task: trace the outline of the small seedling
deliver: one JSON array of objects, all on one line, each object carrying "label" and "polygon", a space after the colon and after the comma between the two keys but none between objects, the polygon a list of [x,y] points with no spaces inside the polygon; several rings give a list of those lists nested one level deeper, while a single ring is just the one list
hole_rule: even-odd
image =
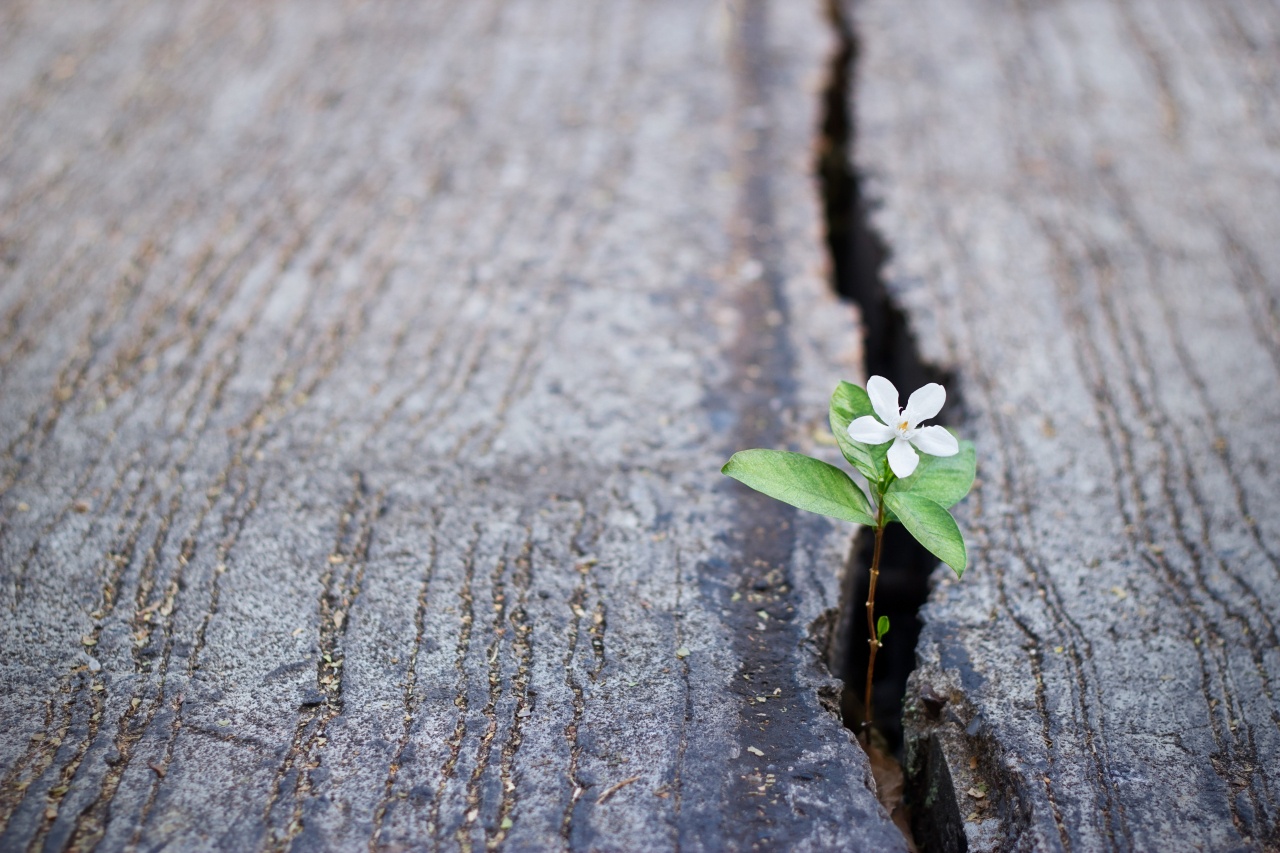
[{"label": "small seedling", "polygon": [[866,612],[870,649],[865,689],[865,727],[872,725],[872,679],[876,655],[889,628],[888,617],[875,618],[874,605],[884,530],[891,523],[900,522],[918,542],[962,577],[968,563],[965,542],[949,509],[969,492],[975,478],[976,458],[972,442],[958,440],[946,427],[919,425],[938,414],[946,400],[945,388],[933,382],[913,392],[904,410],[899,408],[897,389],[884,377],[872,376],[865,390],[842,380],[836,388],[830,402],[830,426],[845,459],[866,479],[870,498],[842,469],[800,453],[760,449],[736,452],[721,472],[767,495],[802,509],[873,527],[875,534]]}]

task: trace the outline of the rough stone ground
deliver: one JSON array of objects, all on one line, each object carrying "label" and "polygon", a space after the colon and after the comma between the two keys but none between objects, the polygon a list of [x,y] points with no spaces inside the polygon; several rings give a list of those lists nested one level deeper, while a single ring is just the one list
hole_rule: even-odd
[{"label": "rough stone ground", "polygon": [[[874,799],[865,758],[836,719],[810,627],[835,606],[850,529],[755,498],[717,473],[730,451],[755,445],[808,448],[834,382],[858,371],[852,312],[829,295],[812,164],[818,104],[832,35],[816,3],[751,0],[386,2],[58,2],[7,2],[0,11],[0,791],[0,850],[894,850],[904,843]],[[1204,627],[1206,667],[1231,653]],[[1267,535],[1263,515],[1238,546]]]},{"label": "rough stone ground", "polygon": [[866,0],[855,5],[862,52],[856,96],[859,165],[877,209],[873,221],[895,254],[885,270],[888,287],[909,314],[924,358],[956,372],[967,415],[966,431],[979,447],[979,485],[962,510],[973,566],[959,583],[941,582],[928,606],[907,722],[920,797],[929,798],[921,833],[946,850],[1280,850],[1280,640],[1280,514],[1274,506],[1280,488],[1280,252],[1274,229],[1280,218],[1280,31],[1274,3],[1239,0],[1008,2],[1001,0]]}]

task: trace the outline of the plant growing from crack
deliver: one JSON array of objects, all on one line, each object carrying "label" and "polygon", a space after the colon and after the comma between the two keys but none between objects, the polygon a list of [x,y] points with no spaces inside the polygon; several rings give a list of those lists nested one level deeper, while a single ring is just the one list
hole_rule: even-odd
[{"label": "plant growing from crack", "polygon": [[875,531],[866,610],[870,649],[866,678],[864,733],[868,734],[872,721],[872,680],[876,655],[890,626],[888,616],[875,617],[874,602],[885,528],[894,521],[902,524],[924,547],[962,576],[967,564],[966,544],[948,508],[963,498],[972,487],[977,463],[973,443],[959,440],[945,427],[919,425],[938,414],[946,400],[945,388],[933,382],[913,392],[904,410],[899,408],[897,390],[885,377],[871,376],[865,390],[842,380],[830,398],[830,426],[845,459],[866,479],[871,498],[842,469],[799,453],[762,449],[739,451],[726,463],[721,472],[765,494],[805,510],[869,526]]}]

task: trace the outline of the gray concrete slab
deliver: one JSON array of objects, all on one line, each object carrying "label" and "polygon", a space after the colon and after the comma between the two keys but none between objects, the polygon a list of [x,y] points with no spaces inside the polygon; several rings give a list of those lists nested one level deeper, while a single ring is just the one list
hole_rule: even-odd
[{"label": "gray concrete slab", "polygon": [[836,605],[850,528],[755,497],[717,472],[732,451],[753,445],[812,450],[834,382],[859,372],[853,311],[830,296],[812,165],[821,87],[834,40],[818,4],[782,2],[65,2],[7,4],[0,12],[0,705],[0,850],[902,850],[903,841],[875,800],[866,759],[831,710],[834,692],[812,631]]},{"label": "gray concrete slab", "polygon": [[908,714],[914,768],[931,803],[933,843],[974,850],[1270,850],[1280,848],[1280,649],[1275,626],[1280,619],[1280,469],[1273,458],[1280,439],[1280,264],[1276,92],[1280,62],[1274,6],[1252,2],[1067,2],[1035,4],[973,0],[903,3],[869,0],[855,5],[862,50],[856,95],[857,161],[876,211],[872,220],[894,253],[884,272],[888,288],[909,316],[924,358],[956,373],[967,419],[963,431],[978,444],[980,482],[960,512],[971,543],[971,571],[958,583],[942,572],[928,608]]}]

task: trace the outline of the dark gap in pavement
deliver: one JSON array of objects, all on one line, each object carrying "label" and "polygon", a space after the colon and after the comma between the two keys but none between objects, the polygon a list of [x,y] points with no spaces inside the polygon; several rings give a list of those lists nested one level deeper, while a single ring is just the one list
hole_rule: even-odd
[{"label": "dark gap in pavement", "polygon": [[[859,307],[864,337],[864,360],[868,375],[883,375],[898,387],[903,403],[913,390],[931,381],[947,386],[948,403],[935,422],[956,423],[961,407],[956,387],[947,373],[921,360],[905,314],[894,302],[880,274],[890,250],[868,222],[872,207],[863,193],[861,177],[854,168],[851,155],[856,131],[851,110],[851,96],[858,53],[857,37],[843,0],[828,0],[829,15],[838,40],[825,91],[817,169],[822,190],[834,289]],[[915,648],[921,631],[918,611],[928,597],[930,575],[939,562],[898,524],[886,529],[875,614],[889,616],[892,627],[877,658],[873,689],[876,723],[900,761],[903,743],[902,712],[908,677],[915,666]],[[839,621],[829,657],[832,673],[846,683],[841,707],[846,725],[857,732],[863,717],[863,691],[869,649],[865,610],[873,536],[867,528],[856,539],[850,553]]]}]

